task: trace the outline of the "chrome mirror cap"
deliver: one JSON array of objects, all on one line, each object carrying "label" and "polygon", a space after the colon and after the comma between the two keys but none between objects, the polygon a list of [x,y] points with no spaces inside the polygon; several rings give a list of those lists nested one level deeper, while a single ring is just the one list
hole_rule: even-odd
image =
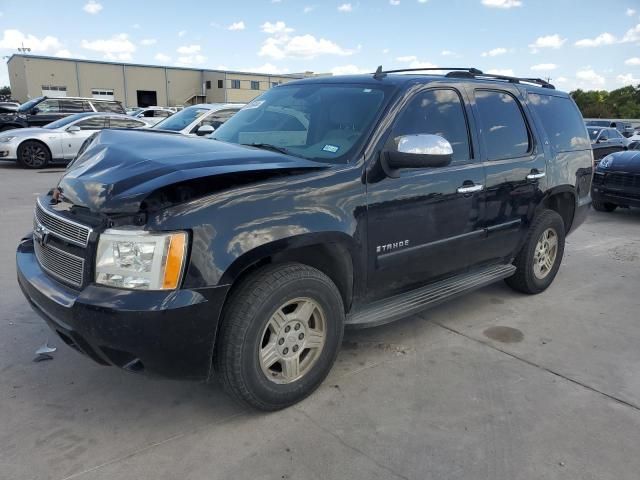
[{"label": "chrome mirror cap", "polygon": [[430,134],[414,134],[412,135],[405,135],[397,138],[397,151],[400,153],[424,155],[453,155],[453,149],[450,143],[444,138],[438,135]]}]

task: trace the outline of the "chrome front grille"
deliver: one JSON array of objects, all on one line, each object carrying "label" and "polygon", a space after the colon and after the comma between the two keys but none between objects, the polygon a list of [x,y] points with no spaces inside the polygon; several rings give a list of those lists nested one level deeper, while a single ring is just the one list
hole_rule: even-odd
[{"label": "chrome front grille", "polygon": [[85,226],[60,216],[44,208],[38,199],[36,206],[34,218],[34,231],[38,223],[52,234],[61,239],[82,247],[87,246],[91,229]]},{"label": "chrome front grille", "polygon": [[84,279],[84,259],[64,251],[51,245],[43,244],[34,240],[34,250],[39,263],[46,272],[58,279],[77,287],[81,287]]}]

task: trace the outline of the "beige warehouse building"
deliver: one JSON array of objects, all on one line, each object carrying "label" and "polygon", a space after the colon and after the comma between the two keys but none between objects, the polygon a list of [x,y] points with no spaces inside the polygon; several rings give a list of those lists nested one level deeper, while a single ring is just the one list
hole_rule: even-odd
[{"label": "beige warehouse building", "polygon": [[159,105],[164,106],[185,106],[200,103],[245,103],[278,84],[308,76],[313,76],[313,72],[298,74],[276,75],[242,72],[120,63],[30,55],[14,54],[7,61],[12,97],[21,103],[42,95],[60,97],[66,96],[111,99],[119,101],[126,107]]}]

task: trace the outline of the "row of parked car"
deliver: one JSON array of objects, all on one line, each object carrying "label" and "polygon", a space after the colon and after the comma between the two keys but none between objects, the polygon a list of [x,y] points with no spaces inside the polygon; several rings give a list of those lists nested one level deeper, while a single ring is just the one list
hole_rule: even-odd
[{"label": "row of parked car", "polygon": [[217,128],[241,108],[243,104],[203,104],[191,106],[178,111],[162,107],[151,107],[140,109],[127,113],[119,102],[115,101],[86,98],[57,98],[39,97],[17,107],[0,112],[0,160],[16,160],[23,168],[42,168],[51,163],[66,163],[74,159],[85,141],[101,130],[111,128],[148,128],[173,132],[190,136],[208,136]]},{"label": "row of parked car", "polygon": [[629,150],[640,150],[640,127],[633,128],[630,124],[626,123],[607,120],[590,120],[585,121],[591,142],[596,163],[609,154],[620,151]]}]

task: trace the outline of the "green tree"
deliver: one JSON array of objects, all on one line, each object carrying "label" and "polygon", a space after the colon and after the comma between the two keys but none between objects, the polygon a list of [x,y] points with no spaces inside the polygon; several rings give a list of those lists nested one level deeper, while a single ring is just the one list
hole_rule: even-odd
[{"label": "green tree", "polygon": [[610,92],[604,91],[584,91],[580,89],[571,92],[571,94],[582,113],[583,117],[588,118],[640,118],[640,85],[634,86],[630,85]]},{"label": "green tree", "polygon": [[11,94],[11,90],[10,86],[2,86],[4,87],[0,87],[0,95],[9,96],[10,98]]}]

